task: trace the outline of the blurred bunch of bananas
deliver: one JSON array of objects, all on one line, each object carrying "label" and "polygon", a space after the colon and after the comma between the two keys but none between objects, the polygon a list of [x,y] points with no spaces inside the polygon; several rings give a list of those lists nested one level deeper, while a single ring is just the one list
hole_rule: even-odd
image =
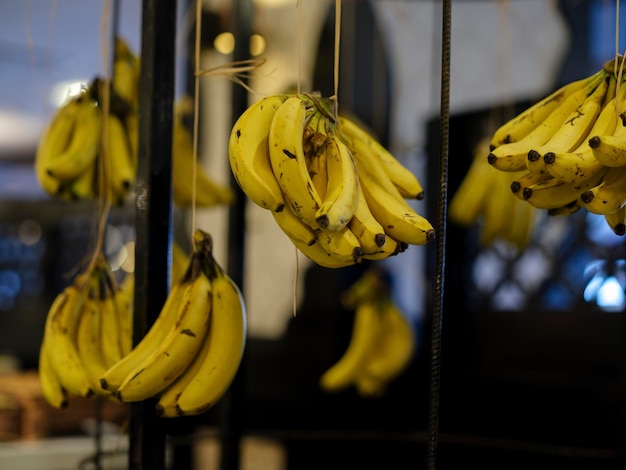
[{"label": "blurred bunch of bananas", "polygon": [[626,228],[626,118],[623,107],[626,102],[626,84],[622,78],[621,70],[623,58],[619,56],[603,65],[602,69],[588,77],[566,84],[499,127],[492,136],[487,160],[496,169],[506,172],[519,172],[509,188],[521,200],[552,215],[569,215],[583,208],[592,213],[603,215],[611,229],[618,235],[624,235]]},{"label": "blurred bunch of bananas", "polygon": [[[197,229],[194,238],[194,250],[190,258],[175,245],[172,289],[158,317],[144,336],[136,345],[132,345],[134,276],[130,273],[118,287],[103,255],[92,270],[78,275],[73,283],[57,296],[49,311],[40,352],[39,373],[45,398],[52,407],[63,408],[68,404],[68,394],[87,398],[102,397],[121,402],[135,402],[158,396],[155,414],[166,417],[198,414],[212,407],[228,389],[238,369],[245,345],[247,328],[246,313],[242,295],[238,287],[219,265],[212,255],[212,240],[209,234]],[[180,265],[185,259],[188,263],[181,272]]]},{"label": "blurred bunch of bananas", "polygon": [[531,241],[535,226],[539,219],[539,211],[532,206],[519,200],[511,194],[510,185],[526,171],[501,172],[494,169],[485,159],[485,155],[489,153],[489,138],[484,138],[475,145],[472,161],[469,168],[450,202],[449,215],[451,221],[461,226],[469,228],[476,224],[479,228],[479,241],[482,247],[486,247],[498,240],[506,242],[518,250],[524,250]]},{"label": "blurred bunch of bananas", "polygon": [[104,372],[128,353],[132,347],[133,302],[132,274],[119,286],[104,255],[100,253],[93,267],[79,274],[54,300],[47,314],[39,360],[39,375],[44,396],[48,403],[55,408],[65,408],[68,403],[68,394],[85,398],[103,396],[114,399],[111,395],[100,388],[99,381]]},{"label": "blurred bunch of bananas", "polygon": [[277,224],[303,254],[321,266],[336,268],[352,265],[366,259],[383,259],[404,251],[410,244],[421,245],[431,241],[436,235],[429,221],[414,210],[407,199],[422,199],[423,190],[419,180],[355,120],[344,116],[336,117],[334,111],[335,102],[315,94],[271,94],[255,102],[238,118],[231,131],[229,143],[229,160],[234,177],[243,191],[252,202],[271,212]]},{"label": "blurred bunch of bananas", "polygon": [[213,256],[211,235],[199,229],[194,234],[194,248],[184,274],[174,282],[165,304],[151,327],[131,351],[101,374],[99,381],[100,388],[122,402],[135,402],[153,398],[157,399],[155,413],[163,417],[174,417],[201,413],[212,407],[228,389],[238,369],[245,348],[247,329],[246,312],[242,294],[236,284],[219,265]]},{"label": "blurred bunch of bananas", "polygon": [[[70,98],[55,113],[46,127],[39,142],[35,158],[35,172],[41,188],[52,196],[70,201],[94,199],[102,193],[101,188],[108,192],[114,204],[122,204],[132,192],[136,181],[138,157],[138,121],[140,61],[122,38],[115,39],[113,74],[107,90],[105,81],[97,77],[77,95]],[[192,136],[183,119],[189,108],[187,98],[182,98],[175,104],[173,124],[172,163],[172,182],[174,203],[183,207],[192,205],[194,166],[195,157]],[[195,165],[196,203],[199,208],[231,203],[233,196],[231,188],[220,184],[209,177],[200,165]],[[103,101],[105,92],[109,92],[109,111],[104,115]]]},{"label": "blurred bunch of bananas", "polygon": [[385,393],[389,385],[403,373],[413,360],[417,344],[417,338],[414,328],[392,298],[387,273],[377,268],[370,268],[345,292],[342,300],[346,307],[354,310],[354,317],[352,333],[347,348],[339,360],[324,372],[320,379],[320,385],[323,390],[330,393],[338,392],[354,386],[360,395],[367,398],[379,397]]}]

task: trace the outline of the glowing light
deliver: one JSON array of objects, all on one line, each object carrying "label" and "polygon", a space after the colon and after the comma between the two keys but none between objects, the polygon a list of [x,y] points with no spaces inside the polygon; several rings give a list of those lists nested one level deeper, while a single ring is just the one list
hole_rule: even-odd
[{"label": "glowing light", "polygon": [[235,39],[233,34],[229,32],[224,32],[216,36],[214,40],[214,46],[217,51],[223,54],[230,54],[234,49],[235,43]]},{"label": "glowing light", "polygon": [[72,98],[81,95],[87,87],[87,82],[83,80],[76,80],[74,81],[68,81],[60,82],[52,88],[49,98],[52,105],[59,108]]},{"label": "glowing light", "polygon": [[253,56],[258,56],[264,53],[266,46],[266,42],[264,37],[259,34],[253,34],[250,38],[250,54]]},{"label": "glowing light", "polygon": [[618,280],[613,276],[611,276],[606,278],[604,282],[598,290],[596,300],[598,306],[604,310],[611,311],[618,311],[622,309],[624,305],[625,296],[624,295],[624,291]]}]

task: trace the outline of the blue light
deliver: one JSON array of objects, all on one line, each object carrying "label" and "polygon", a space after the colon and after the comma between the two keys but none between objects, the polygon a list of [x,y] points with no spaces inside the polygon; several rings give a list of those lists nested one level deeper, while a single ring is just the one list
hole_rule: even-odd
[{"label": "blue light", "polygon": [[609,276],[605,280],[597,292],[596,302],[599,307],[606,311],[621,311],[624,306],[624,302],[625,298],[624,291],[618,280],[613,276]]}]

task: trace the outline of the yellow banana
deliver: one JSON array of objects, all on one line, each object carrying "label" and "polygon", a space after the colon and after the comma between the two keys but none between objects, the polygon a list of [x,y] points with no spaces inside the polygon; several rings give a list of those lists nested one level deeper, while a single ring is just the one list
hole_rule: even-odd
[{"label": "yellow banana", "polygon": [[354,213],[347,226],[357,239],[364,255],[378,253],[385,245],[387,237],[383,227],[374,216],[369,208],[362,189],[359,183],[358,192],[358,202]]},{"label": "yellow banana", "polygon": [[114,298],[114,293],[103,278],[99,297],[96,299],[97,307],[100,311],[100,332],[102,353],[104,362],[107,368],[111,367],[122,359],[123,353],[121,333],[120,316],[117,310],[117,305]]},{"label": "yellow banana", "polygon": [[527,158],[530,150],[545,144],[565,122],[568,118],[607,77],[607,72],[602,71],[597,74],[582,88],[572,94],[550,113],[548,117],[524,137],[517,141],[501,145],[493,149],[487,158],[489,163],[501,171],[520,171],[527,168]]},{"label": "yellow banana", "polygon": [[94,395],[94,390],[83,366],[74,341],[84,297],[82,281],[77,281],[73,284],[69,285],[55,298],[47,315],[44,333],[44,341],[49,352],[50,363],[56,374],[62,387],[70,393],[80,397],[90,397]]},{"label": "yellow banana", "polygon": [[354,155],[360,179],[360,184],[371,212],[383,227],[386,233],[397,241],[417,245],[425,244],[435,239],[435,231],[429,221],[417,213],[400,194],[396,187],[387,176],[378,161],[356,152]]},{"label": "yellow banana", "polygon": [[238,118],[231,131],[229,141],[229,159],[231,170],[237,183],[249,199],[260,207],[273,211],[280,211],[285,205],[281,189],[272,172],[269,154],[269,135],[271,123],[275,113],[279,106],[283,104],[290,95],[269,95],[259,100],[253,104]]},{"label": "yellow banana", "polygon": [[84,301],[76,333],[76,347],[84,368],[90,380],[92,388],[97,396],[104,396],[109,394],[101,389],[99,379],[106,370],[106,366],[100,345],[101,334],[100,323],[102,311],[92,295],[100,295],[97,293],[91,293]]},{"label": "yellow banana", "polygon": [[[191,134],[180,118],[175,118],[173,125],[173,135],[172,166],[174,203],[180,206],[187,206],[192,203],[193,189],[194,161],[193,142]],[[234,194],[230,187],[219,184],[206,173],[198,161],[195,167],[196,175],[196,205],[202,207],[209,207],[221,204],[230,204],[234,198]]]},{"label": "yellow banana", "polygon": [[246,344],[247,325],[245,305],[242,294],[233,280],[219,267],[219,266],[214,265],[216,273],[211,277],[212,295],[212,310],[209,333],[205,342],[205,346],[198,356],[199,363],[198,369],[192,371],[192,378],[182,391],[176,402],[176,409],[179,414],[186,415],[202,413],[212,407],[223,395],[229,387],[237,372]]},{"label": "yellow banana", "polygon": [[313,228],[317,228],[316,214],[322,203],[321,199],[311,180],[304,151],[303,133],[308,119],[307,104],[302,95],[292,95],[283,102],[274,113],[269,132],[269,152],[271,165],[274,176],[280,187],[285,201],[302,221]]},{"label": "yellow banana", "polygon": [[80,107],[80,101],[86,99],[83,95],[71,99],[65,104],[57,110],[48,124],[45,128],[37,146],[34,166],[37,179],[39,184],[44,191],[52,196],[57,196],[59,192],[62,182],[48,174],[47,168],[52,162],[56,161],[69,145],[76,122],[76,118]]},{"label": "yellow banana", "polygon": [[367,300],[358,304],[355,310],[352,334],[346,350],[339,360],[324,372],[320,379],[320,387],[327,392],[339,392],[351,386],[360,372],[376,353],[380,345],[382,319],[376,301]]},{"label": "yellow banana", "polygon": [[59,198],[69,201],[81,201],[94,199],[99,193],[98,168],[97,164],[100,158],[97,158],[93,165],[91,165],[85,169],[85,171],[73,180],[69,182],[63,182],[58,193]]},{"label": "yellow banana", "polygon": [[182,306],[180,306],[174,327],[152,353],[135,367],[121,384],[116,392],[117,397],[124,402],[131,402],[140,401],[158,395],[179,377],[191,363],[205,340],[210,325],[212,288],[208,278],[203,271],[203,264],[207,262],[206,253],[200,250],[195,250],[192,256],[189,278],[184,278],[181,282],[185,291]]},{"label": "yellow banana", "polygon": [[591,213],[603,215],[609,214],[618,211],[626,202],[626,167],[616,167],[612,168],[607,168],[604,173],[603,181],[597,185],[591,186],[585,191],[580,194],[580,198],[585,208]]},{"label": "yellow banana", "polygon": [[272,210],[272,214],[277,224],[280,228],[292,241],[296,241],[301,244],[308,246],[315,244],[317,240],[317,235],[315,231],[296,216],[289,206],[285,206],[284,209],[278,212]]},{"label": "yellow banana", "polygon": [[405,251],[408,247],[408,244],[404,242],[400,242],[395,240],[390,236],[386,236],[384,245],[379,248],[375,251],[371,252],[366,252],[362,255],[362,259],[367,260],[378,260],[385,259],[391,256],[394,256]]},{"label": "yellow banana", "polygon": [[171,280],[172,283],[177,283],[184,276],[187,269],[191,260],[190,256],[183,249],[177,242],[173,242],[172,247],[172,257]]},{"label": "yellow banana", "polygon": [[330,132],[325,152],[328,178],[326,188],[321,205],[314,216],[320,228],[336,232],[346,227],[353,216],[359,201],[359,179],[352,155],[347,145]]},{"label": "yellow banana", "polygon": [[330,268],[340,268],[356,264],[359,259],[355,260],[354,254],[346,255],[337,253],[332,253],[323,247],[319,241],[312,244],[303,243],[297,239],[290,239],[297,249],[308,258],[320,266]]},{"label": "yellow banana", "polygon": [[608,167],[618,167],[626,165],[626,135],[621,136],[607,135],[594,135],[589,141],[592,155],[599,164]]},{"label": "yellow banana", "polygon": [[114,300],[118,317],[121,350],[122,352],[122,357],[126,356],[132,349],[133,343],[133,322],[134,300],[134,273],[127,273],[123,282],[115,291]]},{"label": "yellow banana", "polygon": [[604,215],[605,219],[607,223],[611,229],[616,235],[623,236],[626,232],[626,204],[621,206],[617,211],[610,213]]},{"label": "yellow banana", "polygon": [[368,158],[377,159],[381,167],[385,172],[403,197],[407,199],[422,199],[424,195],[423,188],[417,177],[406,167],[398,160],[363,127],[359,125],[356,121],[344,116],[339,116],[338,121],[339,134],[345,136],[351,151],[362,154],[364,158]]},{"label": "yellow banana", "polygon": [[119,203],[125,200],[136,180],[136,169],[129,140],[128,135],[122,121],[112,113],[107,116],[107,127],[108,140],[107,155],[105,155],[105,162],[108,158],[107,173],[108,171],[108,182],[114,201]]},{"label": "yellow banana", "polygon": [[591,76],[571,82],[561,87],[552,93],[527,108],[512,119],[504,123],[496,130],[491,138],[490,143],[492,149],[508,143],[516,142],[525,137],[542,123],[546,119],[570,96],[586,86],[600,75],[605,73],[602,69]]},{"label": "yellow banana", "polygon": [[547,210],[547,215],[557,217],[560,216],[566,216],[574,214],[582,208],[582,204],[580,200],[574,200],[569,203],[559,207],[551,208]]},{"label": "yellow banana", "polygon": [[358,239],[347,226],[338,231],[333,231],[320,229],[316,231],[317,235],[317,240],[316,245],[322,248],[334,257],[347,260],[352,259],[353,264],[360,261],[363,253],[363,250]]},{"label": "yellow banana", "polygon": [[40,348],[38,366],[38,375],[44,399],[53,407],[57,409],[63,409],[68,407],[68,394],[61,384],[60,380],[53,368],[51,364],[49,356],[51,353],[44,337],[43,341]]},{"label": "yellow banana", "polygon": [[[616,81],[614,77],[610,76],[601,83],[568,117],[548,141],[544,144],[530,149],[527,156],[527,167],[529,171],[543,173],[547,172],[543,157],[546,152],[570,152],[578,147],[587,140],[589,134],[601,113],[610,82]],[[604,115],[600,125],[604,125],[604,120],[609,119],[614,112],[615,107]]]},{"label": "yellow banana", "polygon": [[525,201],[525,193],[527,189],[536,184],[545,182],[554,178],[547,174],[533,173],[529,171],[523,172],[517,172],[516,178],[511,182],[510,187],[513,194],[520,200]]},{"label": "yellow banana", "polygon": [[55,178],[64,181],[71,181],[85,171],[89,166],[93,165],[100,150],[102,117],[102,111],[97,102],[92,99],[90,93],[86,91],[79,100],[80,105],[76,117],[76,123],[70,140],[64,152],[58,155],[57,158],[47,163],[46,172]]},{"label": "yellow banana", "polygon": [[554,178],[530,186],[524,189],[523,195],[526,201],[534,207],[541,209],[554,209],[568,204],[576,200],[589,189],[597,185],[603,179],[604,171],[589,180],[581,184],[566,183]]},{"label": "yellow banana", "polygon": [[112,85],[114,92],[134,109],[138,108],[139,93],[140,59],[130,49],[126,41],[120,37],[116,37],[114,45],[114,57],[112,79]]}]

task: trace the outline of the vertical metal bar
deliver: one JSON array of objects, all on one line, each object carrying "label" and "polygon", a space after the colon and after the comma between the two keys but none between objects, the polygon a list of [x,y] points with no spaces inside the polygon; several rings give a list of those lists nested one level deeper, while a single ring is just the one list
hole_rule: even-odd
[{"label": "vertical metal bar", "polygon": [[432,322],[431,351],[430,400],[427,451],[427,469],[432,470],[436,468],[438,446],[441,357],[441,340],[444,296],[446,228],[447,210],[449,125],[450,71],[451,0],[443,0],[442,19],[442,50],[441,73],[440,134],[439,177],[437,219],[437,257],[434,306]]},{"label": "vertical metal bar", "polygon": [[[238,470],[240,466],[240,443],[243,430],[243,419],[241,402],[243,401],[245,368],[247,355],[245,351],[239,370],[228,391],[221,401],[220,406],[221,454],[220,470]],[[231,186],[234,190],[236,196],[229,212],[228,225],[228,234],[229,238],[227,268],[228,273],[244,292],[245,235],[246,230],[245,217],[247,199],[231,175]],[[249,59],[249,43],[252,30],[253,9],[251,0],[234,0],[232,12],[233,22],[231,26],[235,39],[235,48],[233,54],[233,61],[239,61]],[[232,91],[231,102],[232,124],[248,106],[248,92],[242,86],[234,85]]]},{"label": "vertical metal bar", "polygon": [[[172,221],[171,173],[172,123],[175,70],[175,42],[177,10],[175,0],[166,1],[142,0],[141,66],[139,112],[138,172],[136,190],[136,237],[135,262],[134,332],[133,337],[135,345],[141,339],[157,317],[169,291],[169,268],[171,256]],[[129,469],[165,470],[166,433],[164,423],[155,415],[155,404],[153,399],[131,404],[129,435]]]}]

